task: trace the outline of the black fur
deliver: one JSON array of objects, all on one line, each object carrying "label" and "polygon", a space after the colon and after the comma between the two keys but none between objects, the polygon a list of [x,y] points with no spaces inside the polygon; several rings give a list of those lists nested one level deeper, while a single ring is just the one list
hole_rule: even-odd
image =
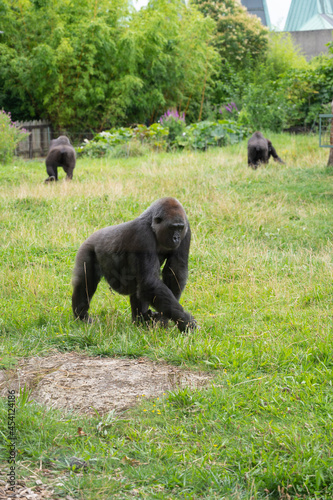
[{"label": "black fur", "polygon": [[75,151],[69,140],[66,136],[59,136],[58,138],[51,141],[48,153],[46,160],[46,166],[47,172],[49,177],[44,182],[57,181],[58,179],[58,174],[57,170],[58,166],[62,166],[67,175],[65,180],[69,180],[73,178],[73,171],[75,167],[76,162],[76,158]]},{"label": "black fur", "polygon": [[[189,223],[182,205],[174,198],[163,198],[156,201],[135,220],[98,230],[84,242],[77,253],[73,279],[72,305],[74,316],[79,319],[89,321],[88,308],[100,280],[104,276],[111,288],[121,294],[129,295],[133,321],[146,321],[153,319],[167,323],[168,319],[173,320],[181,331],[195,327],[196,323],[193,317],[180,306],[179,300],[187,281],[188,273],[188,262],[191,234]],[[153,307],[158,313],[150,311],[149,306]],[[163,264],[162,279],[160,277],[160,269]]]},{"label": "black fur", "polygon": [[276,162],[284,163],[277,153],[270,140],[266,139],[261,132],[256,131],[248,141],[248,166],[249,166],[255,169],[262,163],[267,164],[271,155]]}]

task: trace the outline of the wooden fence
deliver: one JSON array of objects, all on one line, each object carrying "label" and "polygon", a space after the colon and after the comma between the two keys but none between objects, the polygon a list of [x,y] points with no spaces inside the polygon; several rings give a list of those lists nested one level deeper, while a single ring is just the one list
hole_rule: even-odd
[{"label": "wooden fence", "polygon": [[95,134],[93,131],[79,132],[55,131],[52,127],[50,122],[41,120],[33,120],[35,121],[20,122],[16,122],[18,126],[27,130],[31,134],[26,139],[18,144],[15,153],[18,156],[23,156],[27,158],[40,157],[46,157],[51,140],[56,138],[60,135],[66,135],[69,139],[74,147],[80,145],[85,138],[91,140]]},{"label": "wooden fence", "polygon": [[36,156],[42,157],[46,156],[48,151],[50,142],[52,138],[52,131],[50,122],[41,120],[35,120],[27,122],[16,122],[20,127],[25,129],[31,134],[25,140],[19,143],[16,149],[16,155],[25,157],[32,158]]}]

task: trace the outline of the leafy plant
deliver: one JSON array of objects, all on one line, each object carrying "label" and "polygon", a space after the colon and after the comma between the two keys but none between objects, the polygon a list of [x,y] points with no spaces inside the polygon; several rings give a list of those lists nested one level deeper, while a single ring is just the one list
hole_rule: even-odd
[{"label": "leafy plant", "polygon": [[226,119],[233,119],[237,121],[239,113],[239,111],[235,102],[231,101],[232,102],[228,102],[220,107],[219,106],[218,112],[221,118]]},{"label": "leafy plant", "polygon": [[307,67],[294,69],[285,74],[281,79],[281,84],[285,89],[288,106],[288,117],[291,125],[311,126],[318,123],[318,117],[319,113],[330,112],[329,104],[332,100],[333,76],[333,69],[331,57],[327,56],[321,56],[313,59]]},{"label": "leafy plant", "polygon": [[134,138],[124,144],[119,144],[113,148],[113,149],[109,154],[110,157],[115,158],[121,158],[138,157],[143,156],[149,153],[150,151],[149,147],[141,142]]},{"label": "leafy plant", "polygon": [[268,129],[276,132],[282,130],[287,124],[288,103],[285,94],[284,89],[276,85],[274,86],[272,82],[261,81],[261,87],[257,84],[250,84],[248,88],[247,95],[244,97],[242,110],[239,115],[239,123],[254,129]]},{"label": "leafy plant", "polygon": [[[240,142],[248,132],[247,128],[239,125],[234,120],[219,120],[215,122],[205,121],[186,126],[184,120],[176,118],[170,114],[162,120],[163,124],[159,123],[155,123],[148,127],[144,125],[139,125],[134,128],[128,128],[112,129],[98,134],[89,142],[86,138],[83,144],[77,150],[79,156],[98,157],[108,155],[119,157],[139,156],[148,152],[149,148],[160,151],[165,150],[167,146],[175,148],[182,148],[186,147],[204,150],[211,146],[223,146]],[[147,148],[138,148],[138,141]]]},{"label": "leafy plant", "polygon": [[185,119],[185,113],[178,114],[177,109],[169,109],[165,114],[160,117],[159,121],[164,127],[168,127],[169,131],[167,140],[169,147],[177,144],[178,140],[183,133],[186,126]]},{"label": "leafy plant", "polygon": [[149,127],[142,125],[138,124],[134,131],[137,139],[139,139],[142,143],[145,142],[150,145],[153,149],[160,150],[165,149],[167,142],[167,138],[169,133],[169,129],[159,123],[154,123]]},{"label": "leafy plant", "polygon": [[268,41],[268,49],[264,63],[267,70],[267,76],[269,76],[272,81],[284,74],[295,69],[306,69],[309,65],[299,47],[294,43],[290,33],[284,32],[271,32]]},{"label": "leafy plant", "polygon": [[15,148],[16,148],[17,144],[30,135],[24,128],[23,129],[17,126],[16,123],[11,120],[11,114],[7,113],[3,110],[0,110],[0,163],[7,163],[11,161],[13,157]]},{"label": "leafy plant", "polygon": [[177,145],[185,147],[187,146],[196,149],[206,150],[210,146],[224,146],[228,144],[234,144],[241,141],[242,139],[248,132],[246,128],[239,125],[234,121],[230,120],[219,120],[216,122],[205,121],[187,126],[181,138],[177,141]]},{"label": "leafy plant", "polygon": [[[83,156],[98,157],[110,154],[114,156],[139,156],[146,153],[149,147],[159,150],[165,149],[167,142],[167,138],[169,131],[168,127],[163,127],[160,123],[156,123],[148,127],[144,125],[139,125],[134,128],[128,128],[122,127],[118,129],[114,128],[97,134],[91,141],[85,139],[84,143],[77,149],[78,155]],[[138,145],[141,144],[141,149]]]}]

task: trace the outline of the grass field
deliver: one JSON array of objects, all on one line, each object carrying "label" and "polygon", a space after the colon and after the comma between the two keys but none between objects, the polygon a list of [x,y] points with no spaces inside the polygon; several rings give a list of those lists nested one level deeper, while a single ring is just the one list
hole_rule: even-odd
[{"label": "grass field", "polygon": [[[17,478],[29,482],[29,477],[38,476],[45,483],[53,480],[55,493],[52,499],[69,497],[86,500],[115,498],[176,499],[247,499],[282,498],[331,499],[333,495],[333,334],[332,253],[333,171],[327,168],[328,150],[318,148],[318,137],[274,135],[270,138],[286,165],[273,163],[254,171],[246,166],[246,143],[201,153],[158,154],[130,159],[78,160],[72,182],[65,182],[62,170],[58,184],[43,184],[46,174],[44,162],[18,160],[12,165],[0,166],[0,231],[1,249],[0,274],[1,320],[0,368],[9,371],[20,358],[74,350],[96,356],[143,356],[198,370],[212,371],[214,383],[197,390],[181,389],[158,399],[147,401],[122,414],[90,417],[48,409],[29,400],[24,390],[17,399],[16,420],[17,442]],[[96,322],[89,326],[73,321],[71,309],[71,277],[75,256],[80,244],[96,229],[135,218],[157,198],[174,195],[185,207],[192,229],[189,281],[180,303],[197,318],[200,329],[184,336],[174,326],[167,329],[145,329],[131,324],[129,298],[110,293],[105,282],[101,283],[90,307]],[[76,456],[91,462],[87,470],[75,470],[54,457]],[[0,433],[7,437],[7,399],[1,398]],[[8,449],[3,446],[1,471],[7,471]],[[78,426],[84,428],[84,436],[77,433]],[[47,477],[43,472],[46,466],[51,471]]]}]

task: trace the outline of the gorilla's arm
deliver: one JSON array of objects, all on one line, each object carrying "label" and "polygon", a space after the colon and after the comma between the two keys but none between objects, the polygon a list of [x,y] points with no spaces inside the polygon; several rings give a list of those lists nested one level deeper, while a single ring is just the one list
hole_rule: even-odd
[{"label": "gorilla's arm", "polygon": [[283,160],[279,157],[274,147],[271,142],[272,141],[268,141],[268,147],[269,155],[268,159],[271,155],[274,159],[274,160],[280,163],[284,164]]},{"label": "gorilla's arm", "polygon": [[170,289],[178,301],[185,287],[188,276],[188,259],[190,246],[191,234],[190,228],[189,227],[184,239],[178,249],[168,257],[163,268],[162,277],[164,284]]},{"label": "gorilla's arm", "polygon": [[89,244],[84,243],[80,248],[76,258],[76,262],[73,277],[73,284],[72,307],[74,315],[73,316],[85,321],[89,321],[88,310],[90,306],[90,302],[96,290],[102,275],[100,271],[94,250]]},{"label": "gorilla's arm", "polygon": [[138,279],[138,294],[141,301],[148,303],[163,317],[173,320],[181,331],[185,331],[186,329],[195,327],[195,321],[193,317],[183,309],[176,297],[169,287],[164,282],[159,279],[159,262],[155,255],[147,254],[142,256],[139,262]]}]

